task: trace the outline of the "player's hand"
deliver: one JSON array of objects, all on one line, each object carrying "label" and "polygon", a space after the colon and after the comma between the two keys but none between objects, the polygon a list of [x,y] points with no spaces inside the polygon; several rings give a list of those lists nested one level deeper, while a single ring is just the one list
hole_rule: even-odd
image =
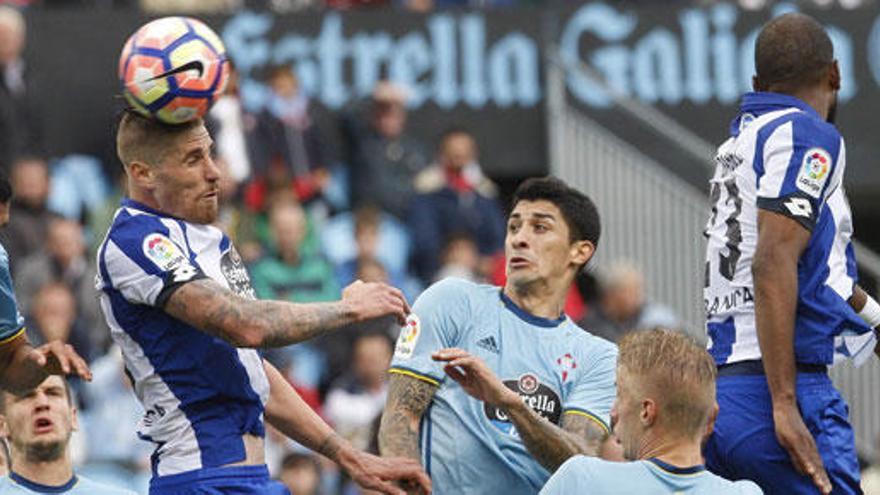
[{"label": "player's hand", "polygon": [[498,407],[507,407],[520,401],[519,395],[506,387],[480,358],[472,355],[462,349],[454,348],[446,348],[432,354],[432,358],[436,361],[445,362],[444,371],[462,387],[469,395],[490,405]]},{"label": "player's hand", "polygon": [[86,380],[92,380],[92,375],[87,364],[75,351],[72,346],[59,340],[54,340],[31,350],[26,357],[27,361],[51,375],[76,375]]},{"label": "player's hand", "polygon": [[809,476],[822,494],[831,494],[832,487],[812,436],[804,423],[798,407],[794,405],[774,406],[773,411],[775,430],[778,441],[788,452],[796,469],[802,474]]},{"label": "player's hand", "polygon": [[342,303],[346,306],[348,311],[358,322],[393,314],[397,319],[400,325],[404,325],[410,312],[410,308],[403,293],[398,289],[383,283],[366,283],[358,280],[346,287],[342,293]]},{"label": "player's hand", "polygon": [[[357,450],[351,449],[340,454],[337,460],[341,466],[358,485],[365,489],[377,491],[384,494],[399,495],[407,495],[407,493],[424,494],[431,494],[431,480],[418,461],[407,458],[383,458]],[[406,488],[399,487],[396,483]]]}]

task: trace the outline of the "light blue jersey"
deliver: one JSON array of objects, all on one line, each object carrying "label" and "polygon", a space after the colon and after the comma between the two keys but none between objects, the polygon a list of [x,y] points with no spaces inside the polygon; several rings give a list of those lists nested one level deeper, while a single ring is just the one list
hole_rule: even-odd
[{"label": "light blue jersey", "polygon": [[643,460],[634,462],[612,462],[584,456],[575,456],[564,463],[540,492],[541,495],[569,495],[578,494],[601,495],[623,495],[627,494],[656,495],[700,494],[709,495],[759,495],[763,493],[757,485],[750,481],[742,481],[732,482],[711,473],[701,465],[685,468],[678,468],[656,459]]},{"label": "light blue jersey", "polygon": [[12,473],[7,477],[0,477],[0,495],[21,495],[44,494],[48,493],[55,494],[84,495],[136,495],[134,492],[101,484],[76,475],[68,482],[60,486],[52,486],[39,484]]},{"label": "light blue jersey", "polygon": [[440,386],[422,420],[420,445],[423,465],[433,479],[433,494],[535,494],[551,475],[529,453],[503,410],[491,407],[471,397],[453,380],[444,378],[443,364],[432,361],[431,353],[445,347],[457,347],[481,358],[508,387],[517,392],[532,409],[555,424],[560,426],[563,414],[578,414],[588,417],[607,431],[610,411],[615,395],[616,346],[586,332],[564,316],[556,320],[536,317],[519,308],[496,287],[476,284],[457,279],[446,279],[431,286],[415,302],[413,312],[397,343],[391,372],[410,376]]},{"label": "light blue jersey", "polygon": [[24,329],[24,320],[17,308],[9,266],[9,257],[4,247],[0,244],[0,344],[7,342],[20,335]]}]

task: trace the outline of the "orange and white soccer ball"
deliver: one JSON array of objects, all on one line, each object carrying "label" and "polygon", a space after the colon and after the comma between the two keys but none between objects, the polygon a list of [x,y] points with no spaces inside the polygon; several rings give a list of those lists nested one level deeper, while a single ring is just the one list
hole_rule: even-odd
[{"label": "orange and white soccer ball", "polygon": [[122,84],[125,98],[133,109],[146,116],[152,116],[167,124],[178,124],[190,121],[202,116],[208,111],[216,96],[222,94],[228,78],[228,70],[225,48],[220,38],[207,26],[199,20],[187,17],[166,17],[151,21],[140,28],[126,41],[119,60],[119,77]]}]

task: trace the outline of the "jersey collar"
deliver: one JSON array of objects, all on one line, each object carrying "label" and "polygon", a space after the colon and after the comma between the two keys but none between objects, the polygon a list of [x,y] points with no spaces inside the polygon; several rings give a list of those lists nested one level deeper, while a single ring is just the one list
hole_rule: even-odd
[{"label": "jersey collar", "polygon": [[56,486],[40,484],[29,480],[21,476],[14,472],[9,472],[9,478],[18,484],[32,491],[39,493],[64,493],[72,489],[78,481],[78,477],[74,474],[70,480],[64,484]]},{"label": "jersey collar", "polygon": [[529,313],[515,304],[511,299],[504,294],[503,289],[502,288],[499,292],[501,299],[506,308],[516,315],[519,318],[527,323],[538,326],[548,328],[553,328],[558,326],[564,322],[567,318],[564,313],[555,319],[550,319],[537,316]]},{"label": "jersey collar", "polygon": [[651,463],[652,463],[660,469],[671,474],[678,475],[693,475],[705,471],[705,467],[703,464],[687,467],[677,467],[662,461],[657,458],[650,458],[646,460]]},{"label": "jersey collar", "polygon": [[141,203],[130,198],[123,198],[121,202],[121,207],[131,208],[135,209],[158,216],[166,217],[171,218],[178,218],[169,214],[155,209]]},{"label": "jersey collar", "polygon": [[804,101],[794,96],[779,93],[767,92],[750,92],[743,95],[741,100],[739,113],[735,119],[731,122],[730,131],[731,135],[738,135],[743,120],[747,118],[753,119],[758,117],[763,114],[775,111],[782,110],[794,107],[808,114],[817,119],[822,119],[816,110]]}]

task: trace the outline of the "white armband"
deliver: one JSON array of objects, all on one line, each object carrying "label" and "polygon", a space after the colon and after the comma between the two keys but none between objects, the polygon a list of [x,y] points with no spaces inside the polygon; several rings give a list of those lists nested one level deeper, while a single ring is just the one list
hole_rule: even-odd
[{"label": "white armband", "polygon": [[869,295],[866,295],[867,299],[865,304],[861,311],[858,314],[865,322],[873,328],[880,326],[880,303],[879,303]]}]

